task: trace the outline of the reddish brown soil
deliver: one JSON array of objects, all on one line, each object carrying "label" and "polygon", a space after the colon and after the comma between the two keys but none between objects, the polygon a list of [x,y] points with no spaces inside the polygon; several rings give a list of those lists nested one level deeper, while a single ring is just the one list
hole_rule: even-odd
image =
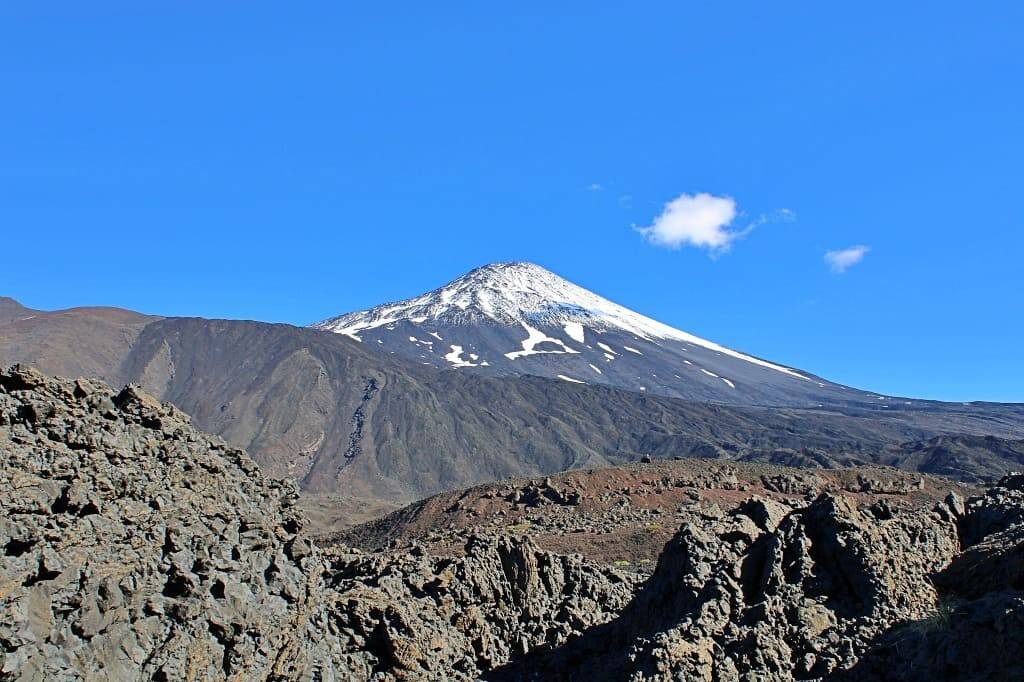
[{"label": "reddish brown soil", "polygon": [[440,554],[459,553],[466,537],[473,533],[528,534],[540,547],[561,553],[579,553],[596,560],[648,572],[664,546],[688,515],[698,514],[714,505],[726,512],[752,496],[771,499],[791,507],[801,506],[825,490],[847,496],[863,507],[883,501],[896,507],[931,506],[952,492],[965,496],[977,493],[976,488],[946,479],[880,467],[829,470],[789,469],[773,466],[702,460],[680,460],[593,470],[577,470],[546,478],[511,479],[437,495],[378,519],[322,538],[325,542],[339,542],[371,550],[393,543],[422,542],[430,552]]}]

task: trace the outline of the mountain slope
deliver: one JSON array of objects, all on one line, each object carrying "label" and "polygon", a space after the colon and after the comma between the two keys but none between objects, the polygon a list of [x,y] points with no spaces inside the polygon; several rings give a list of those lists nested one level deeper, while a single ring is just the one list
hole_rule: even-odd
[{"label": "mountain slope", "polygon": [[147,324],[161,318],[123,309],[107,307],[81,307],[55,311],[43,311],[30,309],[9,298],[0,298],[0,358],[6,364],[21,362],[33,365],[47,373],[56,375],[95,377],[113,383],[121,382],[118,369],[128,349]]},{"label": "mountain slope", "polygon": [[[913,451],[912,468],[972,478],[994,475],[1018,465],[991,452],[1012,452],[997,439],[1024,438],[1024,406],[925,403],[884,408],[875,403],[825,408],[764,408],[709,404],[531,376],[489,376],[439,369],[380,353],[343,335],[279,324],[193,318],[150,318],[125,311],[81,308],[77,313],[41,315],[34,326],[0,324],[0,364],[35,362],[45,371],[106,377],[110,383],[138,382],[155,395],[192,414],[197,426],[224,437],[232,446],[245,447],[268,475],[296,477],[321,521],[351,522],[433,493],[508,476],[548,474],[566,469],[634,461],[643,457],[711,457],[814,466],[883,461],[900,467]],[[995,444],[941,459],[921,457],[915,444],[944,433],[998,436]],[[87,344],[71,344],[75,332],[94,334]],[[54,337],[69,340],[55,346]]]},{"label": "mountain slope", "polygon": [[811,374],[741,353],[640,315],[580,287],[532,263],[494,263],[476,269],[438,289],[413,298],[325,320],[314,327],[343,334],[383,352],[438,367],[489,375],[539,375],[576,383],[598,384],[667,396],[729,404],[811,406],[895,401],[828,382]]}]

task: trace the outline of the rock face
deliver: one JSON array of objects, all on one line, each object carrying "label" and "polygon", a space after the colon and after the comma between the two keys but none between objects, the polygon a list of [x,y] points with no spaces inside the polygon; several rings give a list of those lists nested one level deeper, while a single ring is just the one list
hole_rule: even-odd
[{"label": "rock face", "polygon": [[372,679],[375,672],[386,672],[382,679],[474,679],[539,647],[563,644],[594,626],[610,620],[629,601],[637,579],[610,568],[595,567],[577,556],[562,556],[538,550],[530,541],[519,538],[470,538],[461,558],[429,557],[416,548],[399,554],[338,556],[331,565],[333,601],[327,608],[327,627],[341,642],[349,675],[354,679]]},{"label": "rock face", "polygon": [[471,678],[543,643],[559,643],[608,618],[630,599],[635,578],[573,558],[544,552],[522,539],[472,539],[459,559],[436,559],[415,551],[373,556],[335,547],[325,556],[303,535],[295,485],[265,479],[246,454],[194,429],[186,415],[131,386],[117,394],[96,382],[53,379],[17,366],[0,375],[0,675],[17,679],[368,679],[379,673],[388,679],[417,679],[426,674]]},{"label": "rock face", "polygon": [[[654,574],[617,618],[562,646],[540,650],[495,672],[494,680],[603,678],[629,680],[766,680],[831,679],[850,680],[1023,679],[1024,664],[1018,655],[1024,648],[1024,529],[1020,517],[1024,493],[1002,485],[967,504],[954,497],[930,510],[897,510],[883,503],[859,509],[848,501],[826,493],[777,521],[759,501],[748,502],[726,515],[708,515],[685,525],[665,548]],[[961,551],[962,540],[977,543]]]},{"label": "rock face", "polygon": [[[884,510],[858,509],[848,500],[825,493],[806,506],[780,518],[764,503],[754,499],[728,514],[703,516],[685,525],[667,545],[651,578],[615,622],[534,660],[529,666],[536,679],[570,679],[574,674],[608,674],[610,679],[781,680],[820,678],[848,667],[890,623],[922,618],[934,610],[937,595],[928,578],[950,562],[957,550],[957,526],[934,511],[904,512],[892,517]],[[524,677],[512,666],[505,675],[511,679]]]},{"label": "rock face", "polygon": [[958,523],[964,548],[933,580],[939,594],[937,607],[923,619],[896,625],[877,639],[874,646],[841,679],[851,682],[864,679],[924,682],[938,679],[1007,681],[1024,679],[1024,565],[1024,475],[1007,476],[983,496],[968,501],[965,509],[960,500],[951,500],[950,508],[955,515],[959,507]]},{"label": "rock face", "polygon": [[[510,538],[508,526],[432,528],[453,550],[413,543],[368,550],[341,544],[319,549],[306,535],[294,485],[265,479],[246,454],[196,430],[186,415],[131,386],[117,393],[94,381],[52,379],[20,366],[0,374],[0,679],[570,680],[1024,679],[1024,476],[1009,476],[980,495],[951,494],[936,503],[936,481],[874,471],[833,472],[820,480],[799,472],[733,469],[714,462],[685,480],[702,503],[683,504],[673,533],[649,574],[539,548],[527,531]],[[537,512],[586,514],[611,491],[595,496],[560,479],[516,487],[487,499]],[[648,516],[604,515],[601,524],[634,523]],[[623,497],[639,498],[640,479],[629,473],[632,488]],[[755,474],[762,482],[756,494],[748,492]],[[669,495],[660,486],[649,497]]]},{"label": "rock face", "polygon": [[246,668],[256,679],[312,666],[317,655],[306,634],[308,612],[314,607],[319,571],[307,542],[297,535],[300,524],[292,505],[297,496],[294,486],[262,479],[254,462],[243,453],[193,429],[186,415],[130,387],[116,394],[95,382],[50,380],[30,370],[17,368],[0,376],[0,542],[3,546],[0,635],[4,649],[2,673],[28,679],[100,676],[111,679],[217,679]]}]

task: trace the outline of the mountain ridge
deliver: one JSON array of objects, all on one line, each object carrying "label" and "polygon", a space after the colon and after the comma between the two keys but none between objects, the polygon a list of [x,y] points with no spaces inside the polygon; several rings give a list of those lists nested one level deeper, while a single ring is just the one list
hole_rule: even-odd
[{"label": "mountain ridge", "polygon": [[539,376],[489,376],[435,368],[375,350],[339,334],[281,324],[196,318],[157,318],[124,311],[115,315],[101,309],[78,309],[74,314],[38,312],[31,320],[0,324],[0,364],[31,363],[50,375],[98,377],[113,385],[135,383],[191,414],[199,427],[224,437],[232,446],[247,448],[267,475],[292,477],[303,483],[305,505],[323,525],[352,523],[437,492],[510,476],[544,475],[565,469],[626,463],[644,458],[707,457],[821,467],[877,462],[982,481],[1018,467],[1015,445],[982,441],[909,446],[943,434],[991,435],[1011,440],[1024,438],[1024,405],[975,406],[922,402],[885,408],[873,403],[828,407],[758,407],[709,403],[634,392],[612,386],[582,385]]}]

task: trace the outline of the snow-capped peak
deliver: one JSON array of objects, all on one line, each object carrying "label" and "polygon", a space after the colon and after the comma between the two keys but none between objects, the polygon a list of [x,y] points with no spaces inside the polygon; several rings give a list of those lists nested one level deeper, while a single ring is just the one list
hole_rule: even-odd
[{"label": "snow-capped peak", "polygon": [[[532,335],[534,326],[543,325],[559,327],[565,331],[567,341],[583,342],[584,327],[600,332],[611,330],[625,332],[652,342],[663,339],[685,342],[802,379],[807,379],[791,369],[740,353],[653,320],[614,303],[566,280],[538,265],[526,262],[488,263],[437,289],[416,297],[329,319],[316,324],[316,328],[337,332],[359,340],[361,332],[405,321],[416,325],[431,324],[457,327],[482,323],[524,328]],[[574,351],[558,340],[570,353]]]}]

